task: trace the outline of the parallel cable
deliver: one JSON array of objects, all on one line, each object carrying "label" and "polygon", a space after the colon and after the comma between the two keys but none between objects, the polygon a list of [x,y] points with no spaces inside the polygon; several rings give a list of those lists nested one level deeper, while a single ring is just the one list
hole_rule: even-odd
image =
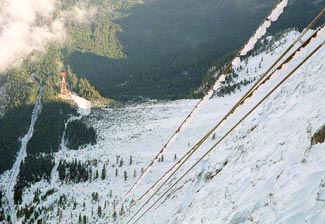
[{"label": "parallel cable", "polygon": [[[234,113],[235,110],[261,86],[265,83],[265,80],[267,80],[278,70],[292,58],[301,47],[303,47],[303,44],[306,43],[312,39],[323,26],[317,29],[306,41],[281,64],[262,82],[261,82],[267,75],[279,62],[295,45],[304,35],[308,30],[302,35],[298,35],[300,36],[288,47],[286,51],[282,53],[280,57],[276,60],[266,72],[261,75],[261,76],[247,92],[242,97],[229,111],[219,122],[216,126],[215,126],[197,143],[185,154],[184,154],[180,160],[176,163],[161,177],[144,193],[135,201],[131,205],[129,209],[119,218],[122,218],[140,201],[155,187],[167,176],[170,176],[161,184],[164,185],[171,177],[189,158],[193,154],[209,137],[230,115]],[[162,186],[161,186],[156,192],[160,190]],[[312,26],[308,26],[309,30]],[[314,21],[310,24],[314,23],[315,19]]]},{"label": "parallel cable", "polygon": [[[213,94],[213,93],[216,88],[221,83],[218,78],[213,85],[209,89],[205,95],[200,100],[186,117],[180,125],[168,140],[158,153],[143,172],[132,186],[126,193],[115,208],[111,213],[106,221],[110,220],[118,209],[125,201],[126,199],[139,183],[150,170],[166,150],[169,145],[176,139],[179,133],[185,125],[189,122],[190,118],[194,115],[194,112],[196,112],[200,105],[207,101]],[[225,74],[231,69],[232,65],[235,61],[240,60],[240,56],[243,56],[247,54],[247,52],[251,50],[247,45],[255,45],[256,41],[261,37],[261,35],[265,33],[267,28],[271,25],[271,22],[276,21],[278,17],[282,14],[284,7],[286,7],[288,0],[278,0],[278,1],[268,15],[267,15],[259,26],[249,39],[246,41],[245,45],[241,48],[233,59],[231,63],[227,66],[221,74]],[[279,14],[278,10],[282,10]],[[277,15],[272,15],[275,13]]]},{"label": "parallel cable", "polygon": [[[230,134],[239,124],[243,121],[261,104],[279,87],[293,74],[312,56],[325,44],[325,41],[324,41],[320,44],[300,63],[284,78],[264,97],[243,117],[216,143],[202,156],[201,156],[199,160],[192,165],[179,179],[162,194],[145,212],[141,214],[139,218],[135,220],[134,224],[136,223],[155,205],[175,186],[196,166],[197,165],[210,153],[214,150],[214,148]],[[127,223],[127,224],[131,222],[131,220],[136,216],[134,215]]]},{"label": "parallel cable", "polygon": [[[324,27],[324,24],[322,27],[318,28],[318,30],[314,32],[314,34],[310,37],[294,52],[280,65],[279,65],[277,69],[270,74],[262,83],[256,87],[255,86],[255,90],[250,92],[250,90],[244,95],[248,95],[245,98],[245,96],[239,101],[243,101],[241,103],[243,103],[246,99],[250,97],[254,91],[267,81],[275,72],[276,71],[282,68],[285,64],[289,62],[300,49],[305,47],[310,42],[312,38],[316,36],[320,29]],[[162,184],[145,203],[145,204],[152,199],[163,186],[171,178],[173,174],[177,172],[180,168],[189,158],[195,151],[196,150],[191,150],[195,147],[199,148],[198,147],[202,144],[201,139],[195,146],[182,157],[168,172],[172,171],[172,172],[168,178]],[[212,129],[216,129],[222,122],[220,122]],[[231,109],[228,113],[230,115],[235,110]],[[167,175],[167,172],[165,175],[158,180],[159,181]],[[237,107],[241,104],[239,103],[238,102],[236,107]],[[209,131],[207,135],[212,133],[213,132]],[[139,209],[141,209],[146,205],[144,205]],[[142,197],[140,198],[142,198],[146,195],[142,195]],[[172,169],[176,167],[176,169],[172,170]],[[188,157],[186,158],[184,160],[184,157]],[[154,184],[157,185],[157,182]],[[151,189],[154,187],[150,188]]]}]

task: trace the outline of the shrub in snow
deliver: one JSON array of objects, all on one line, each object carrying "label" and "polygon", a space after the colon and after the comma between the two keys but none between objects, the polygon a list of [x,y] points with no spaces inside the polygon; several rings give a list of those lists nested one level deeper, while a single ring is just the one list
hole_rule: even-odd
[{"label": "shrub in snow", "polygon": [[323,143],[325,140],[325,125],[313,135],[311,139],[311,145],[316,145],[314,144]]}]

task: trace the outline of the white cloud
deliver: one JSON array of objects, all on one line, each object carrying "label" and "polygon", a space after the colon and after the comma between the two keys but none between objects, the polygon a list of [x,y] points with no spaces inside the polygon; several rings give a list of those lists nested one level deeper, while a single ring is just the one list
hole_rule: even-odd
[{"label": "white cloud", "polygon": [[93,17],[97,12],[97,8],[87,5],[82,2],[72,8],[71,10],[66,13],[65,13],[67,18],[66,19],[75,21],[79,23],[85,23],[89,21],[89,19]]},{"label": "white cloud", "polygon": [[10,66],[18,64],[27,56],[35,50],[42,50],[49,41],[63,41],[65,36],[64,21],[59,19],[52,20],[53,14],[55,10],[55,0],[1,0],[0,7],[0,41],[1,45],[0,50],[0,71],[3,71]]}]

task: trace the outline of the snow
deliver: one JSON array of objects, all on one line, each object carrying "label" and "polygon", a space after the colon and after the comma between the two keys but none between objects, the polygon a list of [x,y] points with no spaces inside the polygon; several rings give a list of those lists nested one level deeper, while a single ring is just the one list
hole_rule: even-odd
[{"label": "snow", "polygon": [[[325,217],[325,204],[316,198],[322,194],[325,170],[325,148],[323,143],[310,147],[310,137],[306,132],[306,127],[311,128],[313,134],[324,122],[324,104],[317,103],[324,101],[325,92],[323,88],[325,79],[320,75],[324,74],[324,51],[320,51],[317,56],[310,61],[274,95],[251,117],[238,129],[204,162],[208,164],[208,170],[215,170],[217,166],[227,158],[228,163],[219,174],[204,184],[198,177],[198,173],[205,172],[202,168],[197,168],[197,174],[192,174],[186,181],[190,182],[167,200],[155,210],[151,211],[141,222],[146,223],[305,223],[324,223]],[[317,43],[321,41],[324,36],[319,36]],[[292,70],[292,66],[287,66],[286,70]],[[191,194],[185,192],[192,187]],[[284,72],[280,72],[277,76],[281,77]],[[168,221],[167,217],[174,217]],[[256,100],[250,99],[249,101],[256,102]]]},{"label": "snow", "polygon": [[[193,110],[189,114],[181,124],[177,130],[177,131],[173,133],[171,137],[163,147],[157,157],[152,161],[154,165],[160,157],[179,136],[179,132],[183,130],[191,121],[193,116],[199,112],[201,108],[205,106],[206,102],[212,97],[215,91],[219,88],[221,84],[225,79],[225,74],[221,74],[216,81],[213,86],[206,94],[197,104]],[[287,4],[287,0],[282,0],[272,11],[270,15],[256,31],[255,33],[244,47],[240,53],[241,57],[242,56],[246,55],[249,51],[253,49],[258,40],[266,33],[267,28],[271,25],[271,21],[276,21],[278,17],[282,14],[284,8]],[[137,181],[133,187],[132,185],[131,192],[135,188],[140,181],[144,178],[151,169],[152,166],[149,166],[144,172],[142,177]],[[239,57],[235,57],[232,63],[235,67],[239,63],[240,59]],[[129,192],[122,198],[121,202],[124,202],[124,199],[129,196]],[[117,209],[121,206],[118,204]]]},{"label": "snow", "polygon": [[[271,13],[267,18],[259,27],[256,31],[254,35],[252,36],[248,42],[241,51],[240,55],[243,56],[245,56],[248,52],[252,50],[259,39],[266,34],[267,29],[271,26],[271,22],[275,22],[283,12],[285,7],[287,6],[288,0],[283,0],[273,9]],[[234,64],[235,65],[237,64],[237,60]]]},{"label": "snow", "polygon": [[[267,100],[236,129],[174,189],[159,205],[154,207],[139,223],[159,224],[164,223],[318,223],[323,224],[325,219],[325,143],[311,145],[310,140],[313,134],[325,124],[325,87],[325,53],[323,47]],[[65,149],[55,154],[56,162],[61,158],[71,161],[76,158],[83,162],[89,162],[94,172],[98,170],[99,176],[104,163],[107,169],[107,177],[104,181],[100,178],[82,183],[63,183],[53,177],[51,183],[41,181],[24,190],[22,206],[33,205],[33,194],[38,188],[43,196],[49,190],[55,188],[55,192],[37,205],[36,208],[45,207],[49,209],[41,215],[48,223],[58,223],[57,210],[62,209],[62,223],[77,223],[79,214],[88,216],[88,223],[102,223],[113,209],[113,203],[122,198],[139,176],[141,168],[145,168],[189,112],[199,102],[195,100],[178,100],[176,101],[151,101],[146,103],[125,105],[112,107],[107,110],[93,109],[85,119],[94,126],[98,135],[97,145],[90,145],[77,151]],[[164,161],[157,163],[129,197],[124,205],[124,211],[128,208],[132,198],[136,199],[146,190],[175,163],[174,156],[178,159],[209,131],[241,97],[250,86],[246,86],[232,94],[221,98],[210,98],[196,115],[191,116],[191,121],[179,134],[164,156]],[[322,32],[307,48],[279,71],[236,111],[215,133],[215,139],[209,138],[177,174],[178,178],[188,168],[248,111],[296,65],[325,38]],[[287,34],[272,47],[272,51],[249,57],[247,65],[240,61],[235,70],[242,66],[237,81],[262,75],[281,53],[300,35],[294,31]],[[64,193],[67,197],[67,203],[60,209],[57,201]],[[124,165],[120,168],[116,163],[116,155],[124,159]],[[90,196],[94,192],[99,192],[99,202],[94,202]],[[98,218],[97,209],[100,204],[105,215]],[[120,223],[126,223],[131,216],[128,213]],[[123,171],[127,171],[128,179],[124,181]],[[129,164],[129,156],[132,155],[133,163]],[[73,201],[77,201],[77,208],[73,208]],[[116,167],[120,175],[115,176]],[[105,201],[110,203],[104,208]],[[132,177],[136,170],[136,178]],[[112,189],[112,197],[108,196]]]},{"label": "snow", "polygon": [[70,96],[72,99],[77,105],[79,109],[78,110],[78,111],[80,114],[85,116],[86,115],[90,114],[90,110],[92,106],[91,102],[75,94],[71,93]]}]

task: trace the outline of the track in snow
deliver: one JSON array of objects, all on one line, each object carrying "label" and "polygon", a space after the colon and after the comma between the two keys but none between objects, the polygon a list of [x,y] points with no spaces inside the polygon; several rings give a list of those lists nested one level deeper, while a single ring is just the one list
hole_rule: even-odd
[{"label": "track in snow", "polygon": [[67,126],[70,122],[81,119],[82,116],[73,116],[72,118],[71,116],[65,124],[65,128],[61,138],[60,150],[58,153],[58,159],[56,159],[55,164],[51,172],[51,178],[50,182],[52,186],[53,185],[57,182],[58,178],[58,171],[57,173],[58,166],[60,161],[65,159],[68,149],[65,143],[65,138]]},{"label": "track in snow", "polygon": [[68,149],[65,144],[65,138],[67,126],[70,122],[77,120],[79,120],[84,116],[86,116],[90,114],[91,108],[91,102],[75,94],[70,94],[71,98],[78,106],[78,110],[79,116],[74,116],[69,118],[65,124],[65,128],[61,139],[60,150],[58,153],[58,157],[55,162],[55,165],[52,170],[51,175],[51,182],[50,180],[51,185],[53,185],[57,182],[58,178],[57,169],[60,161],[65,159]]},{"label": "track in snow", "polygon": [[35,104],[34,108],[32,112],[32,116],[31,123],[29,129],[27,133],[21,140],[21,147],[15,162],[10,172],[10,175],[8,183],[6,189],[6,195],[8,202],[12,223],[17,223],[17,219],[15,210],[14,199],[14,194],[13,189],[17,179],[20,169],[20,165],[21,163],[25,158],[27,154],[26,150],[28,142],[32,138],[36,121],[38,117],[41,112],[42,106],[41,101],[43,89],[35,80],[33,80],[40,88]]}]

